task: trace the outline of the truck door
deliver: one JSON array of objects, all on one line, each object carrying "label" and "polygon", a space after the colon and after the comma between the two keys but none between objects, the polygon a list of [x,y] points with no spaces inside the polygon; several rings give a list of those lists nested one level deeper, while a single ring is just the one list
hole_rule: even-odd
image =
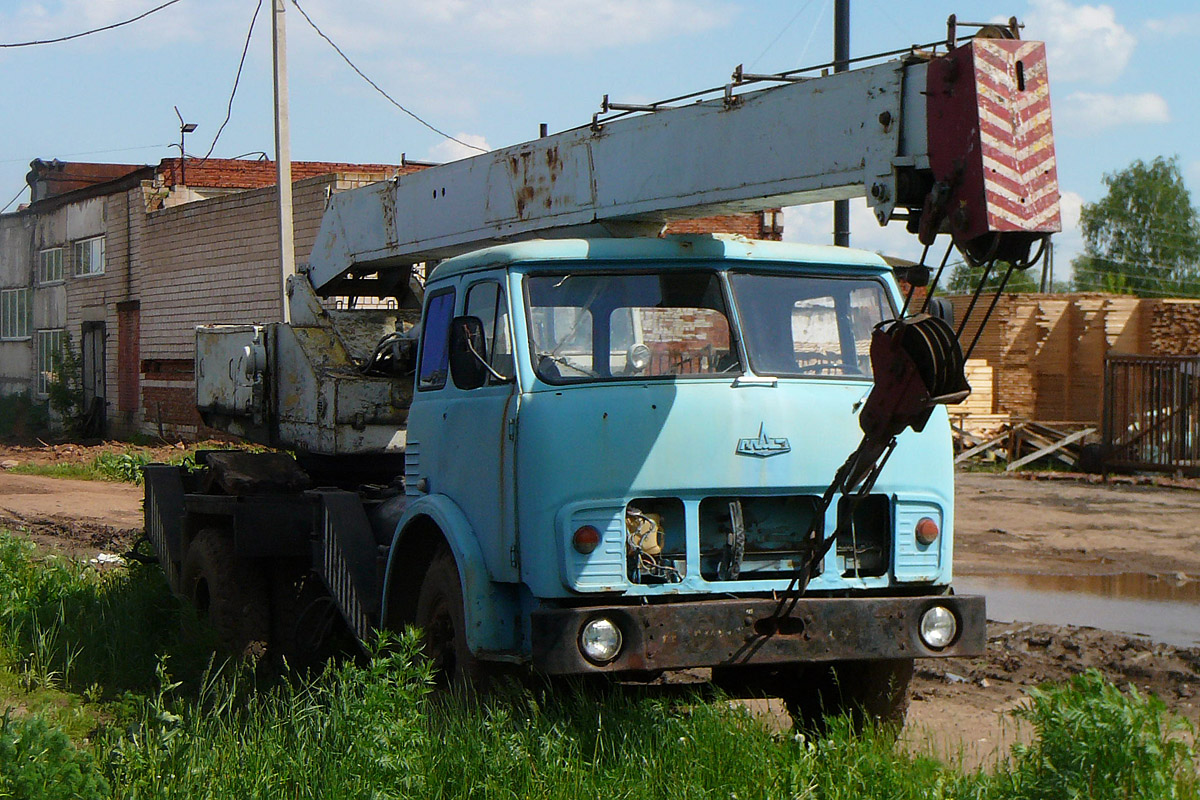
[{"label": "truck door", "polygon": [[[499,581],[517,581],[513,464],[514,442],[509,433],[515,430],[517,393],[515,388],[512,341],[508,302],[501,273],[470,276],[460,284],[460,313],[480,318],[485,333],[487,361],[502,378],[491,376],[483,386],[466,390],[455,383],[453,374],[438,388],[421,378],[418,388],[421,395],[410,412],[409,451],[416,439],[417,452],[414,456],[431,492],[447,495],[462,510],[475,531],[492,577]],[[439,337],[435,347],[428,340],[423,344],[422,375],[426,372],[426,355],[445,348],[446,331],[431,315],[439,295],[431,294],[425,334]],[[445,296],[440,303],[451,302]],[[441,370],[430,368],[433,375]]]}]

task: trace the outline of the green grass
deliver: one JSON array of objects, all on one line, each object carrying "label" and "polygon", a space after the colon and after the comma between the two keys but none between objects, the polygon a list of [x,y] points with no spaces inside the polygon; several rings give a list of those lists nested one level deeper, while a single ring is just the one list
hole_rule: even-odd
[{"label": "green grass", "polygon": [[[20,464],[10,471],[22,474],[39,475],[61,478],[136,483],[142,483],[141,468],[151,461],[144,453],[128,450],[122,453],[102,453],[90,461],[81,463],[74,462],[43,464]],[[177,464],[191,463],[191,455],[182,454],[171,459],[170,463]]]},{"label": "green grass", "polygon": [[740,704],[698,696],[666,697],[610,689],[510,688],[482,701],[435,695],[412,632],[377,642],[369,658],[336,662],[312,678],[267,678],[246,667],[215,664],[209,658],[212,639],[192,615],[172,598],[154,569],[137,566],[102,574],[64,559],[45,557],[19,538],[0,537],[0,798],[460,798],[872,798],[1021,798],[1199,798],[1193,752],[1176,736],[1175,723],[1159,701],[1106,683],[1092,671],[1065,685],[1039,689],[1018,713],[1035,734],[990,773],[973,772],[897,749],[888,730],[854,734],[849,720],[835,720],[819,738],[774,730]]}]

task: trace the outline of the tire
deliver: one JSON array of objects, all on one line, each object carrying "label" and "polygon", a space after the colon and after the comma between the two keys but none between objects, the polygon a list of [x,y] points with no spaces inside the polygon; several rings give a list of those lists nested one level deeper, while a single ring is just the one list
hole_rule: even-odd
[{"label": "tire", "polygon": [[283,562],[273,565],[270,574],[270,641],[269,650],[272,663],[282,669],[284,661],[293,670],[304,673],[319,667],[333,655],[336,649],[334,643],[341,630],[339,612],[320,579],[305,562]]},{"label": "tire", "polygon": [[260,572],[234,553],[231,537],[221,529],[210,528],[201,530],[188,547],[181,570],[181,587],[183,595],[209,623],[215,631],[222,651],[239,660],[257,661],[265,655],[270,634],[270,606],[266,582]]},{"label": "tire", "polygon": [[888,726],[898,731],[904,724],[909,704],[909,689],[913,674],[913,659],[847,661],[817,666],[804,672],[803,679],[782,693],[785,704],[796,726],[808,729],[822,730],[826,716],[849,715],[855,729],[860,731],[868,724]]},{"label": "tire", "polygon": [[416,624],[422,631],[424,653],[432,663],[435,673],[436,686],[444,688],[484,689],[485,671],[479,661],[471,653],[467,643],[462,589],[456,564],[449,550],[443,546],[434,556],[422,581],[416,608]]}]

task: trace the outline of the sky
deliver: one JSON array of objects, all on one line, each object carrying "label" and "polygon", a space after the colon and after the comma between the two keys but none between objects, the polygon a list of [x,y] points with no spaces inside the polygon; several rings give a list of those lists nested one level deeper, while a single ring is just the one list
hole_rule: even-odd
[{"label": "sky", "polygon": [[[833,0],[376,0],[298,0],[310,17],[369,77],[407,109],[462,142],[493,149],[534,138],[543,122],[554,132],[588,122],[606,92],[617,102],[647,102],[726,82],[738,63],[755,72],[773,72],[824,62],[832,57]],[[1022,38],[1046,40],[1065,231],[1056,240],[1056,277],[1062,277],[1083,244],[1077,228],[1080,205],[1103,197],[1103,177],[1139,159],[1177,156],[1190,191],[1200,193],[1200,114],[1191,49],[1200,36],[1200,10],[1192,0],[1091,4],[1057,0],[1010,0],[1007,5],[976,0],[924,0],[901,5],[887,0],[851,0],[851,54],[858,56],[945,39],[947,15],[984,22],[1016,16],[1025,26]],[[226,115],[236,72],[258,0],[183,0],[128,26],[61,43],[0,49],[0,204],[25,201],[24,178],[32,158],[143,164],[178,155],[179,113],[198,126],[185,143],[189,155],[204,156]],[[288,1],[287,31],[292,159],[397,163],[400,158],[448,161],[475,152],[439,135],[396,108],[357,76]],[[230,118],[212,152],[218,158],[273,151],[270,0],[262,0]],[[0,0],[0,44],[58,37],[126,20],[159,5],[164,0]],[[852,245],[916,259],[921,249],[900,222],[881,229],[861,201],[854,201]],[[787,209],[785,239],[821,243],[831,241],[832,212],[826,204]]]}]

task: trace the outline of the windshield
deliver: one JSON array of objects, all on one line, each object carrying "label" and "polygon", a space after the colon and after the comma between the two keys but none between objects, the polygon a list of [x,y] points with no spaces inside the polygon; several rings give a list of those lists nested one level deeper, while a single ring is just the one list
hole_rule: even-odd
[{"label": "windshield", "polygon": [[540,379],[553,384],[622,379],[740,374],[741,368],[731,337],[726,307],[717,274],[711,271],[673,272],[650,274],[604,274],[564,273],[531,275],[526,282],[533,363]]},{"label": "windshield", "polygon": [[869,347],[874,326],[893,315],[882,281],[868,278],[843,278],[770,274],[731,273],[729,278],[742,326],[742,336],[754,373],[771,376],[819,376],[871,378]]}]

